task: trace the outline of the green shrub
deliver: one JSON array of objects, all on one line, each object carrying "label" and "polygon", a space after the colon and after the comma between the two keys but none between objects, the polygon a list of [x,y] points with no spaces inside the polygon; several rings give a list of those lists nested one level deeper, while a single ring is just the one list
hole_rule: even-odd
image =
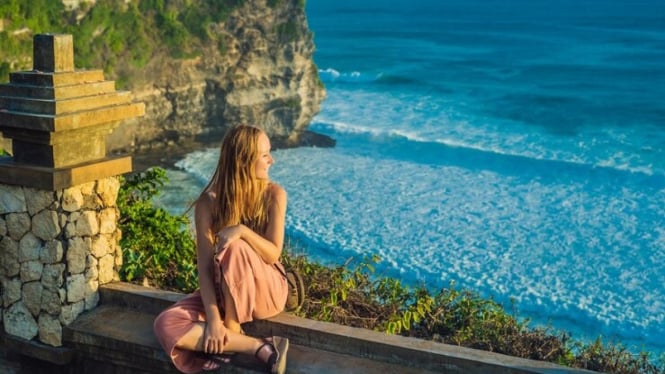
[{"label": "green shrub", "polygon": [[[67,33],[73,35],[76,66],[80,68],[96,68],[103,67],[106,73],[113,74],[120,60],[135,68],[143,68],[152,58],[169,55],[175,58],[189,58],[202,54],[202,48],[211,40],[207,30],[211,23],[224,21],[234,9],[243,4],[245,0],[198,0],[182,2],[174,2],[162,0],[142,0],[129,2],[112,0],[98,0],[92,5],[84,2],[81,7],[83,17],[79,19],[74,11],[66,11],[61,1],[41,0],[8,0],[0,3],[0,19],[5,20],[4,28],[0,33],[0,82],[6,82],[10,68],[22,70],[28,69],[32,50],[32,35],[39,33]],[[26,32],[13,33],[25,28]]]},{"label": "green shrub", "polygon": [[298,26],[295,21],[291,21],[286,22],[280,24],[275,27],[275,31],[278,37],[281,42],[292,42],[298,39]]},{"label": "green shrub", "polygon": [[156,287],[190,292],[198,287],[195,243],[189,228],[189,220],[185,215],[179,216],[172,215],[163,208],[154,206],[152,199],[167,180],[165,169],[151,168],[144,172],[123,179],[118,198],[118,207],[120,211],[119,226],[123,234],[120,243],[123,253],[123,265],[120,276],[126,281],[143,283],[147,281]]}]

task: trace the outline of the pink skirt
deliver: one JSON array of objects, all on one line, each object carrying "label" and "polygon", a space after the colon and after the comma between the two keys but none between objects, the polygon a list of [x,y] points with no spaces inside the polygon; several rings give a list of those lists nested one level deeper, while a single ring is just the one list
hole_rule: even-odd
[{"label": "pink skirt", "polygon": [[[266,264],[254,250],[244,240],[236,240],[228,248],[216,256],[214,270],[215,287],[219,309],[223,312],[223,300],[221,288],[221,277],[223,275],[236,306],[238,319],[241,324],[257,319],[263,319],[271,317],[281,312],[285,305],[288,289],[286,278],[272,265]],[[176,303],[157,316],[154,323],[154,331],[158,340],[165,351],[171,358],[177,369],[184,373],[196,373],[201,371],[206,359],[198,352],[176,348],[177,342],[197,323],[205,322],[205,310],[198,290]]]}]

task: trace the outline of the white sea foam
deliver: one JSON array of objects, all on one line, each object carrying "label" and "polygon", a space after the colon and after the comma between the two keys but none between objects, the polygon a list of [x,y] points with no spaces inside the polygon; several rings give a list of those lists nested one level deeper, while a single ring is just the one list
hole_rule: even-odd
[{"label": "white sea foam", "polygon": [[[377,252],[386,262],[380,272],[436,287],[445,286],[450,279],[507,303],[514,298],[519,310],[540,323],[552,322],[554,326],[592,337],[596,334],[625,337],[624,332],[634,329],[664,332],[665,305],[648,301],[665,297],[665,275],[651,265],[652,258],[660,254],[663,234],[652,234],[653,219],[662,221],[665,214],[663,196],[654,199],[629,189],[616,197],[602,186],[532,182],[524,184],[515,179],[490,172],[477,173],[458,168],[425,166],[396,161],[361,158],[324,149],[298,149],[275,152],[279,163],[273,170],[273,177],[286,187],[290,195],[288,229],[301,239],[314,238],[321,249],[310,254],[317,259],[339,263],[352,256]],[[645,342],[638,336],[628,336],[633,341]]]},{"label": "white sea foam", "polygon": [[[665,176],[665,163],[662,159],[662,135],[647,137],[624,128],[620,134],[610,127],[602,130],[592,129],[581,129],[580,134],[574,137],[561,137],[517,123],[496,121],[490,122],[482,118],[473,118],[459,114],[442,99],[412,95],[407,93],[398,94],[370,92],[356,89],[352,91],[338,89],[329,94],[325,109],[317,118],[311,129],[333,135],[338,134],[367,134],[375,137],[396,136],[417,142],[434,142],[449,146],[466,148],[503,155],[524,157],[537,160],[556,161],[592,167],[608,168],[641,174]],[[655,149],[655,152],[640,152],[640,157],[635,157],[636,153],[624,153],[621,149]]]},{"label": "white sea foam", "polygon": [[320,78],[323,82],[333,82],[337,81],[342,82],[348,82],[352,83],[357,82],[364,82],[373,81],[381,77],[381,73],[373,76],[368,74],[362,74],[358,71],[354,71],[347,73],[342,73],[332,68],[327,68],[329,69],[319,70],[319,74]]}]

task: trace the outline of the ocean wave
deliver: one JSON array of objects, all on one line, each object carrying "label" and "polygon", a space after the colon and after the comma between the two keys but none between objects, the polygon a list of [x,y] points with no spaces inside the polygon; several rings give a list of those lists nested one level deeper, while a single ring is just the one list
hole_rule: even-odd
[{"label": "ocean wave", "polygon": [[439,164],[448,164],[453,163],[474,169],[481,168],[493,168],[504,172],[522,170],[548,172],[575,172],[580,175],[579,170],[586,169],[585,174],[606,171],[601,177],[621,178],[627,175],[661,188],[665,188],[665,171],[656,169],[652,164],[637,165],[631,162],[633,157],[617,152],[605,158],[586,159],[578,155],[566,157],[564,152],[552,153],[549,158],[527,147],[520,149],[504,147],[490,141],[484,144],[471,142],[450,136],[422,134],[416,130],[394,129],[384,129],[333,121],[318,120],[314,125],[316,129],[334,137],[357,138],[356,141],[365,142],[379,151],[383,150],[384,156],[392,156],[412,161]]},{"label": "ocean wave", "polygon": [[375,74],[363,73],[358,71],[346,72],[341,72],[332,68],[328,68],[319,70],[320,79],[325,83],[341,82],[344,83],[373,83],[387,85],[419,85],[421,84],[430,85],[426,82],[422,82],[416,79],[406,76],[381,72]]},{"label": "ocean wave", "polygon": [[219,156],[218,148],[210,148],[208,149],[199,150],[188,154],[182,159],[175,163],[175,166],[191,175],[202,188],[210,179]]},{"label": "ocean wave", "polygon": [[361,73],[357,71],[353,71],[348,73],[346,72],[341,73],[333,68],[328,68],[324,70],[319,69],[319,76],[321,80],[325,83],[335,82],[358,83],[362,83],[375,81],[380,78],[382,74],[373,75]]}]

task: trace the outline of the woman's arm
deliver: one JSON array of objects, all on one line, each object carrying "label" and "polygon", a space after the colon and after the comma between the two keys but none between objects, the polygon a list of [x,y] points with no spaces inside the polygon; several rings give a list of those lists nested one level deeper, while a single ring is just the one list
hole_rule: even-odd
[{"label": "woman's arm", "polygon": [[233,241],[237,239],[243,239],[257,252],[264,262],[271,264],[278,261],[282,251],[284,239],[284,233],[287,199],[286,191],[279,185],[272,183],[269,188],[270,198],[269,216],[266,231],[261,235],[244,225],[238,225],[225,228],[218,233],[220,250],[224,249]]},{"label": "woman's arm", "polygon": [[216,298],[213,276],[213,272],[214,234],[212,228],[212,207],[213,201],[210,195],[206,194],[195,204],[195,216],[197,259],[197,263],[200,291],[205,311],[207,324],[203,344],[204,352],[213,353],[221,352],[225,343],[224,340],[224,328],[223,323]]}]

